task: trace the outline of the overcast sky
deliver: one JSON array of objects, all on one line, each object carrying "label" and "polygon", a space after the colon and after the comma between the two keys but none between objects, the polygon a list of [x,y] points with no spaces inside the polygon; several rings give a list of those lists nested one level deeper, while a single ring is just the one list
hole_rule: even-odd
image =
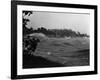
[{"label": "overcast sky", "polygon": [[28,17],[26,17],[30,19],[30,21],[27,26],[27,27],[31,28],[30,27],[37,29],[36,28],[40,27],[44,27],[48,29],[71,29],[75,31],[79,31],[81,33],[87,33],[89,36],[89,25],[90,27],[89,20],[90,22],[89,18],[89,14],[80,14],[76,13],[78,14],[74,13],[66,13],[52,12],[38,12],[40,11],[34,12],[33,10],[33,14],[32,14]]}]

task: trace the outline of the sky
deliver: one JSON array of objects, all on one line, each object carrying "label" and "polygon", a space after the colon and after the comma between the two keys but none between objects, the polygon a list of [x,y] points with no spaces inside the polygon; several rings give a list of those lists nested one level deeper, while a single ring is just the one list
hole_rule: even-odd
[{"label": "sky", "polygon": [[89,20],[90,22],[89,18],[90,16],[91,15],[87,14],[82,13],[84,14],[76,13],[65,13],[61,12],[63,13],[59,12],[47,12],[37,11],[33,11],[33,14],[29,15],[31,16],[26,16],[30,21],[27,26],[28,28],[32,27],[34,29],[38,29],[36,28],[43,27],[49,29],[71,29],[75,31],[77,31],[81,33],[85,33],[89,35],[89,25],[90,27]]}]

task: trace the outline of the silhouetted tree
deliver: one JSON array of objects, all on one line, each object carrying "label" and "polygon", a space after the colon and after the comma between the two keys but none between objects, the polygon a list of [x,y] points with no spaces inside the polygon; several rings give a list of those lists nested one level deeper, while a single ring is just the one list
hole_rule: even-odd
[{"label": "silhouetted tree", "polygon": [[25,18],[26,15],[29,16],[34,12],[30,11],[24,11],[21,13],[23,13],[22,17],[23,23],[23,35],[29,34],[32,33],[33,29],[32,28],[30,29],[26,27],[28,21],[29,23],[30,20]]}]

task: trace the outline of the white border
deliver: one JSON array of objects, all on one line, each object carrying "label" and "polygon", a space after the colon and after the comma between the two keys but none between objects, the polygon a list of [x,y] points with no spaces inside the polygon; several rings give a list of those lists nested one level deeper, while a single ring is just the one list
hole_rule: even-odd
[{"label": "white border", "polygon": [[[92,9],[86,9],[70,8],[64,8],[52,7],[36,6],[30,6],[18,5],[17,8],[17,16],[18,14],[17,19],[17,35],[18,33],[17,38],[17,75],[22,75],[37,74],[41,74],[54,73],[69,72],[79,72],[83,71],[81,72],[86,71],[94,71],[94,10]],[[89,13],[90,15],[90,66],[85,66],[71,67],[67,67],[51,68],[41,68],[37,69],[39,68],[35,69],[23,69],[22,66],[22,10],[30,10],[35,11],[33,10],[38,11],[47,11],[62,12],[72,12],[76,13],[74,12],[79,13]]]}]

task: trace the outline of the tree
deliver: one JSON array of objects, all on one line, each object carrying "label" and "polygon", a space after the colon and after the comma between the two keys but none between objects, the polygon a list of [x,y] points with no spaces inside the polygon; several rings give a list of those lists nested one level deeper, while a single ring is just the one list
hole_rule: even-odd
[{"label": "tree", "polygon": [[26,27],[27,23],[27,22],[31,21],[29,19],[25,18],[25,16],[29,16],[34,13],[31,11],[24,11],[22,12],[23,14],[22,18],[23,22],[23,35],[29,34],[32,33],[32,29],[30,29]]}]

